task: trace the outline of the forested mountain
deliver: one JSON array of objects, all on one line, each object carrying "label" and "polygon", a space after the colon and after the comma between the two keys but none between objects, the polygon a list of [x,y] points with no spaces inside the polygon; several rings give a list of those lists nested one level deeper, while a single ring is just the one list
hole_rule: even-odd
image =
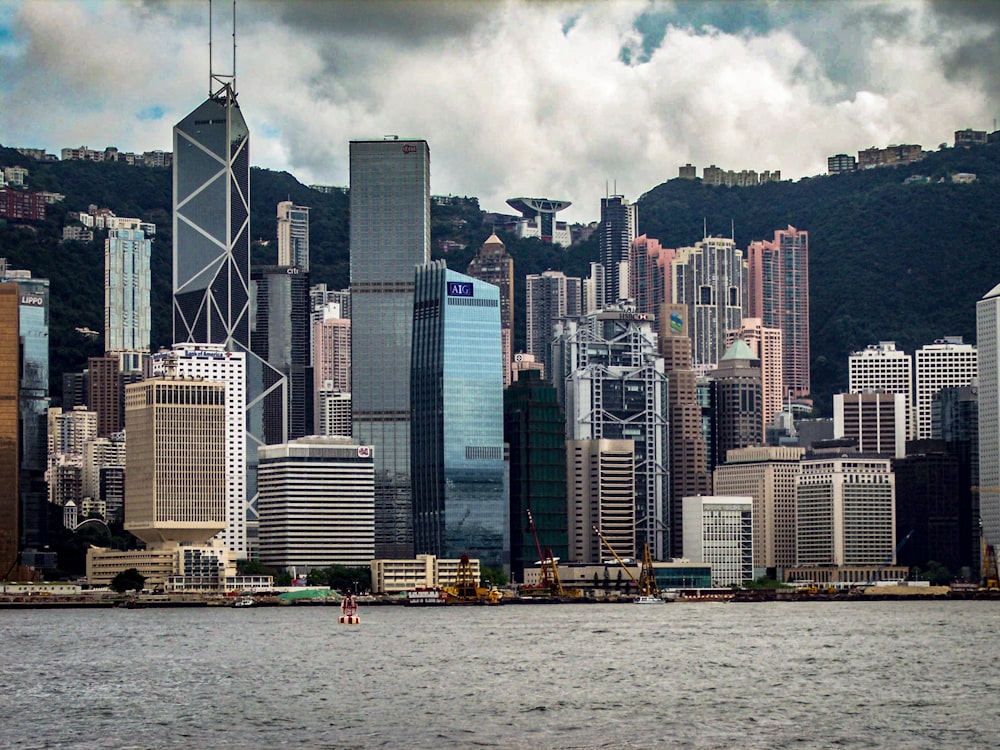
[{"label": "forested mountain", "polygon": [[[827,412],[831,394],[846,385],[847,353],[880,340],[894,340],[908,351],[948,334],[975,341],[975,302],[1000,280],[1000,144],[970,149],[943,149],[914,164],[847,175],[825,176],[748,188],[710,187],[698,181],[673,179],[650,190],[639,199],[639,231],[659,239],[664,246],[691,245],[702,238],[703,226],[713,235],[733,235],[741,248],[790,224],[809,231],[813,384],[818,407]],[[99,354],[104,343],[85,339],[75,328],[103,329],[103,237],[91,243],[59,243],[67,212],[85,210],[91,204],[157,224],[153,249],[153,349],[171,343],[171,170],[110,163],[36,162],[0,146],[0,165],[21,164],[29,169],[29,188],[66,194],[66,200],[49,208],[45,222],[0,226],[0,253],[14,266],[51,279],[51,336],[53,396],[60,394],[62,372],[82,369],[87,356]],[[349,283],[348,198],[343,192],[321,193],[304,186],[288,173],[253,168],[251,178],[252,263],[276,263],[276,203],[286,199],[311,207],[311,280],[342,289]],[[567,250],[500,234],[515,261],[515,347],[524,347],[524,276],[554,268],[584,277],[597,254],[596,236]],[[454,198],[445,205],[432,205],[432,247],[449,238],[465,247],[443,256],[451,267],[462,272],[491,230],[475,198]],[[978,179],[970,184],[952,184],[950,176],[959,172],[975,173]],[[913,175],[924,175],[929,182],[903,182]]]}]

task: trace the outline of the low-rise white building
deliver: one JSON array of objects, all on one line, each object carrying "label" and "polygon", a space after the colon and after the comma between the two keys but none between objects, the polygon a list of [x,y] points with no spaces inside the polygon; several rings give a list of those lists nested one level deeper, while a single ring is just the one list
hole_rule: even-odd
[{"label": "low-rise white building", "polygon": [[712,569],[712,584],[715,588],[742,584],[753,579],[753,498],[749,496],[727,496],[717,495],[684,497],[682,514],[683,546],[685,557],[690,560],[710,564]]}]

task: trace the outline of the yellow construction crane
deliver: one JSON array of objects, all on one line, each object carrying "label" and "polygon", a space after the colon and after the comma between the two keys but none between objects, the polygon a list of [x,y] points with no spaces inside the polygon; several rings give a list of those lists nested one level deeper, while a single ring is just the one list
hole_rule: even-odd
[{"label": "yellow construction crane", "polygon": [[643,560],[639,579],[637,579],[597,527],[593,526],[593,530],[625,571],[635,585],[641,596],[659,598],[659,591],[655,579],[651,553],[648,543],[644,543],[643,550]]},{"label": "yellow construction crane", "polygon": [[[981,586],[987,590],[1000,590],[1000,574],[998,574],[998,564],[996,551],[994,545],[987,544],[982,524],[982,518],[979,522],[981,549]],[[973,486],[970,491],[978,493],[1000,493],[1000,487],[987,487]]]}]

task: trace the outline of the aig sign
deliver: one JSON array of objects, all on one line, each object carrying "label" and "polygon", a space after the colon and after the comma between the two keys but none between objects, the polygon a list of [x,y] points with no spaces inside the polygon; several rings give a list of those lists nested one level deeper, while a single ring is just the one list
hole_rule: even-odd
[{"label": "aig sign", "polygon": [[453,297],[473,297],[473,284],[468,282],[457,282],[453,281],[447,283],[447,295]]}]

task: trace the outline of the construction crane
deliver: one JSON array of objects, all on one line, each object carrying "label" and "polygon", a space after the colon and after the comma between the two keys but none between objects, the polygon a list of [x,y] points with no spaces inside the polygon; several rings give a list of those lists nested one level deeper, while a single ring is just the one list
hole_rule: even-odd
[{"label": "construction crane", "polygon": [[538,556],[540,567],[539,581],[535,586],[520,586],[519,593],[529,596],[565,596],[567,592],[563,587],[558,572],[558,566],[553,556],[550,548],[546,548],[544,555],[538,537],[532,514],[530,509],[526,509],[528,521]]},{"label": "construction crane", "polygon": [[[996,551],[994,545],[986,543],[986,539],[981,517],[979,521],[981,562],[981,588],[988,590],[1000,590],[1000,574],[998,574],[998,564]],[[971,491],[977,493],[1000,493],[1000,487],[986,487],[972,486]]]},{"label": "construction crane", "polygon": [[[642,596],[656,596],[658,592],[656,588],[655,578],[652,574],[652,562],[648,544],[644,545],[643,560],[643,566],[638,580],[607,540],[597,526],[592,526],[593,530],[611,553],[618,563],[627,574]],[[649,561],[648,574],[646,573],[647,567],[647,558]],[[648,589],[652,585],[652,592]]]}]

